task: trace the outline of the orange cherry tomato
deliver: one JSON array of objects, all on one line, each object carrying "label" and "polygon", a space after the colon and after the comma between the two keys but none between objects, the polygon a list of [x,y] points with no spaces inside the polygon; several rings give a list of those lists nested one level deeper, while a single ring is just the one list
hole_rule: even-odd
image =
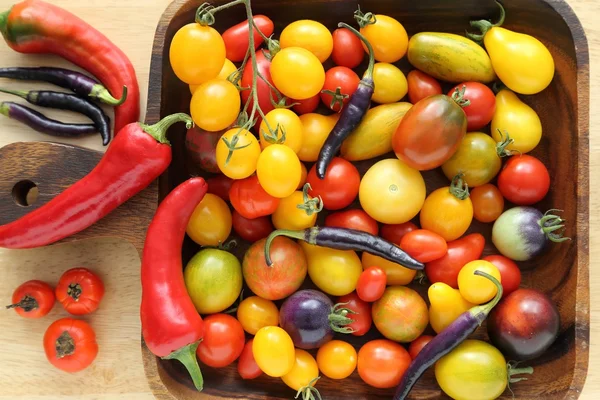
[{"label": "orange cherry tomato", "polygon": [[70,318],[62,318],[52,323],[45,332],[43,341],[45,353],[48,360],[55,367],[66,372],[73,373],[80,371],[88,367],[96,358],[98,351],[98,346],[95,333],[89,324],[84,321]]},{"label": "orange cherry tomato", "polygon": [[82,315],[92,313],[98,308],[99,304],[104,296],[105,290],[102,280],[95,274],[91,271],[85,268],[74,268],[67,271],[62,275],[56,288],[56,297],[68,313],[75,315]]},{"label": "orange cherry tomato", "polygon": [[473,212],[475,220],[485,223],[493,222],[504,212],[504,199],[499,189],[492,184],[489,183],[484,185],[477,187],[472,190],[470,195],[473,206]]},{"label": "orange cherry tomato", "polygon": [[38,280],[30,280],[17,287],[13,293],[12,300],[12,304],[5,308],[13,308],[20,316],[33,319],[42,317],[48,314],[53,307],[56,299],[54,290],[48,283]]}]

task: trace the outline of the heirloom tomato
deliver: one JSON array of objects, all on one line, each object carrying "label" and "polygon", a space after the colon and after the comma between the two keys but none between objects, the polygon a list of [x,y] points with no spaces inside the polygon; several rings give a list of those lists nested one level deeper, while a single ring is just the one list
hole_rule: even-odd
[{"label": "heirloom tomato", "polygon": [[467,128],[468,132],[478,131],[490,123],[494,115],[496,104],[495,96],[492,90],[487,86],[478,82],[466,82],[458,85],[451,89],[447,96],[451,96],[457,91],[464,91],[463,97],[470,102],[463,109],[467,117],[468,124]]},{"label": "heirloom tomato", "polygon": [[336,65],[352,68],[358,67],[362,61],[365,55],[360,38],[346,28],[339,28],[334,30],[332,35],[333,43],[332,59]]},{"label": "heirloom tomato", "polygon": [[300,245],[305,252],[308,263],[308,274],[315,285],[322,291],[327,294],[334,296],[344,296],[354,291],[363,268],[359,258],[356,252],[347,250],[340,250],[308,244],[301,240]]},{"label": "heirloom tomato", "polygon": [[261,153],[260,146],[255,136],[248,130],[237,128],[233,128],[224,133],[216,147],[216,157],[219,168],[223,174],[232,179],[242,179],[250,176],[256,171],[258,159]]},{"label": "heirloom tomato", "polygon": [[436,282],[429,287],[428,292],[428,296],[430,304],[429,313],[429,321],[434,331],[438,334],[444,330],[462,314],[475,306],[463,298],[459,291],[442,282]]},{"label": "heirloom tomato", "polygon": [[313,20],[302,19],[293,22],[286,26],[281,32],[279,40],[281,49],[296,47],[306,49],[316,56],[321,63],[325,62],[331,54],[333,49],[333,40],[332,35],[328,28],[321,23]]},{"label": "heirloom tomato", "polygon": [[375,64],[373,72],[374,88],[374,92],[372,96],[373,101],[380,104],[386,104],[398,102],[407,94],[408,88],[407,80],[404,74],[399,68],[392,64],[381,62]]},{"label": "heirloom tomato", "polygon": [[317,378],[319,378],[319,371],[317,362],[313,356],[305,350],[299,349],[295,349],[295,362],[290,372],[281,377],[282,380],[287,386],[296,391],[300,391],[301,389],[306,388],[310,385],[314,386]]},{"label": "heirloom tomato", "polygon": [[547,194],[550,188],[550,174],[544,164],[538,158],[525,154],[512,156],[505,164],[498,177],[498,187],[505,199],[517,205],[532,205],[542,200]]},{"label": "heirloom tomato", "polygon": [[251,296],[242,300],[238,306],[237,313],[237,318],[245,331],[252,335],[254,335],[262,328],[266,326],[277,326],[279,323],[279,311],[277,307],[272,301],[256,296]]},{"label": "heirloom tomato", "polygon": [[[387,260],[381,257],[370,254],[363,251],[361,260],[364,269],[374,266],[381,268],[386,274],[386,281],[387,285],[407,285],[413,281],[416,275],[417,271],[412,269],[406,268],[401,265]],[[393,242],[397,245],[401,242],[397,242]]]},{"label": "heirloom tomato", "polygon": [[55,289],[45,282],[40,280],[29,280],[18,286],[13,293],[11,305],[6,306],[7,309],[14,309],[17,314],[25,318],[30,318],[34,319],[43,317],[51,311],[56,301]]},{"label": "heirloom tomato", "polygon": [[373,322],[381,334],[388,339],[398,342],[409,343],[419,337],[424,331],[429,323],[429,319],[427,305],[421,296],[413,289],[403,286],[388,286],[382,297],[373,303],[372,308],[372,314]]},{"label": "heirloom tomato", "polygon": [[477,187],[472,190],[470,195],[473,206],[474,218],[479,221],[485,223],[494,222],[502,213],[504,209],[504,199],[499,189],[490,183]]},{"label": "heirloom tomato", "polygon": [[208,192],[196,207],[188,223],[186,231],[193,241],[202,246],[217,246],[224,243],[231,231],[232,223],[231,211],[225,201],[219,197]]},{"label": "heirloom tomato", "polygon": [[366,343],[360,349],[358,353],[358,358],[357,367],[359,375],[364,382],[371,386],[382,389],[395,387],[399,385],[412,360],[407,350],[401,345],[390,340],[384,339],[378,339]]},{"label": "heirloom tomato", "polygon": [[295,365],[295,350],[293,342],[290,336],[282,328],[275,326],[268,326],[260,329],[255,336],[252,347],[254,359],[261,370],[267,375],[273,377],[281,377],[289,373]]},{"label": "heirloom tomato", "polygon": [[334,111],[339,112],[342,108],[349,100],[358,87],[360,79],[356,73],[350,68],[340,66],[336,66],[327,71],[324,85],[320,95],[321,99],[325,105]]},{"label": "heirloom tomato", "polygon": [[[406,54],[408,47],[408,36],[406,30],[400,22],[393,18],[386,15],[376,14],[374,17],[375,22],[360,28],[360,32],[373,47],[374,57],[378,62],[394,63],[401,59]],[[368,52],[367,46],[363,44],[364,51]]]},{"label": "heirloom tomato", "polygon": [[198,357],[202,363],[210,367],[217,368],[223,368],[234,362],[241,354],[245,345],[245,335],[242,326],[238,320],[230,315],[222,313],[209,315],[204,320],[204,334],[197,349],[197,353]]},{"label": "heirloom tomato", "polygon": [[326,376],[331,379],[344,379],[350,376],[356,368],[357,362],[357,353],[353,346],[346,342],[338,340],[333,340],[320,347],[317,353],[317,362],[319,370]]},{"label": "heirloom tomato", "polygon": [[442,94],[442,89],[440,84],[436,79],[417,69],[410,71],[407,76],[408,94],[410,102],[414,105],[419,101],[429,96]]},{"label": "heirloom tomato", "polygon": [[288,47],[280,50],[271,61],[271,77],[276,88],[285,96],[294,99],[302,100],[310,98],[319,93],[325,82],[325,74],[324,67],[316,56],[308,50],[300,47]]},{"label": "heirloom tomato", "polygon": [[513,141],[507,146],[507,150],[514,151],[524,154],[529,152],[536,148],[542,137],[542,126],[540,118],[534,109],[519,99],[515,93],[506,89],[499,91],[496,96],[496,110],[491,125],[491,134],[495,141],[500,142],[507,133]]},{"label": "heirloom tomato", "polygon": [[202,130],[197,126],[195,126],[187,130],[185,141],[186,154],[188,159],[192,164],[194,168],[199,168],[205,171],[213,173],[219,173],[220,171],[216,159],[216,148],[220,140],[222,135],[226,131],[214,132],[210,132]]},{"label": "heirloom tomato", "polygon": [[358,195],[360,183],[360,175],[358,169],[351,163],[340,157],[334,157],[327,168],[324,179],[318,179],[316,172],[316,164],[312,167],[307,176],[307,182],[311,187],[310,193],[312,197],[320,197],[323,203],[323,207],[328,210],[340,210],[350,205]]}]

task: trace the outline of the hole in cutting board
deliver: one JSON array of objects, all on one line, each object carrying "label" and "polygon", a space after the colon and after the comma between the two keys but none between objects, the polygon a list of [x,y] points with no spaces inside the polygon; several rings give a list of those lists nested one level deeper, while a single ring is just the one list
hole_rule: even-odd
[{"label": "hole in cutting board", "polygon": [[33,205],[37,199],[39,193],[37,185],[33,182],[29,180],[22,180],[15,184],[12,190],[12,195],[14,200],[16,204],[20,206],[27,207]]}]

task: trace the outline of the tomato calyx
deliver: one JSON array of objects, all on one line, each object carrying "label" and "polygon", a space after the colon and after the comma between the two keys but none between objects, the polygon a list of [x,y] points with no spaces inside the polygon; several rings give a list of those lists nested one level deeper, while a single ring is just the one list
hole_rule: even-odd
[{"label": "tomato calyx", "polygon": [[25,312],[29,312],[39,307],[39,305],[37,301],[34,297],[27,295],[25,295],[19,302],[14,304],[8,305],[7,304],[6,309],[19,308],[23,309]]},{"label": "tomato calyx", "polygon": [[298,399],[301,394],[302,396],[302,400],[322,400],[320,392],[313,386],[321,377],[319,376],[310,381],[308,385],[300,388],[294,398]]},{"label": "tomato calyx", "polygon": [[538,224],[541,228],[546,237],[553,242],[558,243],[566,241],[572,239],[569,237],[564,237],[563,234],[566,229],[564,222],[567,221],[556,215],[552,214],[552,212],[562,212],[563,210],[554,209],[550,209],[544,213],[544,215],[538,222]]},{"label": "tomato calyx", "polygon": [[71,297],[74,301],[78,301],[82,293],[82,288],[80,284],[78,283],[70,283],[67,290],[67,295]]},{"label": "tomato calyx", "polygon": [[209,26],[215,24],[215,17],[214,15],[218,12],[233,6],[247,2],[244,0],[235,0],[233,1],[222,5],[217,7],[212,6],[210,3],[204,3],[200,5],[196,12],[195,18],[195,22],[203,26]]},{"label": "tomato calyx", "polygon": [[308,216],[311,216],[322,211],[324,206],[321,196],[314,198],[308,194],[308,191],[313,189],[310,183],[306,183],[303,188],[303,199],[304,203],[297,205],[297,208],[305,211]]},{"label": "tomato calyx", "polygon": [[500,27],[504,23],[506,14],[504,8],[500,2],[496,0],[496,4],[500,7],[500,17],[497,23],[494,24],[487,20],[483,20],[473,21],[470,22],[471,27],[478,29],[482,33],[480,34],[467,33],[467,37],[481,44],[486,34],[491,28],[496,27]]},{"label": "tomato calyx", "polygon": [[[285,128],[278,123],[276,126],[274,131],[264,132],[266,131],[262,130],[261,131],[263,137],[268,143],[273,144],[284,144],[286,140],[286,132]],[[281,137],[279,137],[278,132],[281,131]]]},{"label": "tomato calyx", "polygon": [[329,105],[332,110],[337,105],[339,105],[341,111],[344,105],[344,100],[348,98],[349,96],[350,95],[341,93],[341,88],[339,85],[334,91],[327,89],[321,91],[321,93],[331,95],[332,99],[330,105]]},{"label": "tomato calyx", "polygon": [[57,358],[62,358],[71,355],[75,352],[75,345],[73,337],[67,331],[63,331],[61,335],[56,339],[55,343],[55,347]]},{"label": "tomato calyx", "polygon": [[[509,389],[510,391],[510,384],[519,382],[527,380],[529,378],[523,377],[517,378],[513,378],[513,376],[523,374],[528,374],[530,375],[534,373],[533,367],[517,368],[518,362],[507,362],[507,366]],[[512,394],[512,389],[511,392]]]},{"label": "tomato calyx", "polygon": [[502,130],[497,129],[500,135],[501,141],[497,143],[496,148],[497,153],[500,158],[508,156],[512,156],[516,152],[521,153],[517,151],[506,150],[510,144],[514,143],[514,139],[512,139],[506,130],[503,135]]},{"label": "tomato calyx", "polygon": [[347,326],[356,321],[348,317],[348,314],[356,314],[358,313],[350,309],[343,307],[349,304],[348,302],[344,303],[339,303],[333,306],[330,314],[328,318],[331,329],[335,332],[345,334],[350,334],[356,331],[354,329]]},{"label": "tomato calyx", "polygon": [[464,174],[461,172],[454,177],[451,184],[449,190],[451,194],[460,200],[466,200],[469,196],[469,191],[467,182],[463,180]]},{"label": "tomato calyx", "polygon": [[358,6],[358,8],[354,13],[354,17],[358,24],[360,28],[363,28],[369,25],[375,24],[377,21],[376,16],[371,12],[364,13],[360,10],[360,6]]},{"label": "tomato calyx", "polygon": [[237,146],[237,145],[239,141],[239,136],[242,131],[242,129],[239,130],[232,138],[230,142],[227,138],[223,137],[221,139],[226,145],[229,151],[225,162],[225,165],[227,165],[233,155],[234,151],[243,149],[251,145],[251,143],[247,143],[247,144],[241,146]]},{"label": "tomato calyx", "polygon": [[470,100],[469,100],[464,97],[466,90],[466,85],[463,85],[462,88],[457,87],[453,93],[451,98],[462,108],[469,106],[471,104]]}]

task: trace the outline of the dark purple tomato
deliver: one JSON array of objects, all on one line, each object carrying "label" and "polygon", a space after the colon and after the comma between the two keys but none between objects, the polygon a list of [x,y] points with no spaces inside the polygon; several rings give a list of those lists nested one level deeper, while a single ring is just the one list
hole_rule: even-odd
[{"label": "dark purple tomato", "polygon": [[216,161],[216,147],[224,131],[218,132],[207,132],[195,126],[187,131],[185,142],[186,154],[193,166],[199,168],[204,171],[214,173],[219,173],[220,171]]},{"label": "dark purple tomato", "polygon": [[538,357],[550,347],[558,336],[560,325],[560,318],[557,308],[549,297],[536,289],[523,288],[515,291],[505,298],[493,309],[488,318],[488,334],[493,345],[497,347],[509,360],[530,360]]}]

